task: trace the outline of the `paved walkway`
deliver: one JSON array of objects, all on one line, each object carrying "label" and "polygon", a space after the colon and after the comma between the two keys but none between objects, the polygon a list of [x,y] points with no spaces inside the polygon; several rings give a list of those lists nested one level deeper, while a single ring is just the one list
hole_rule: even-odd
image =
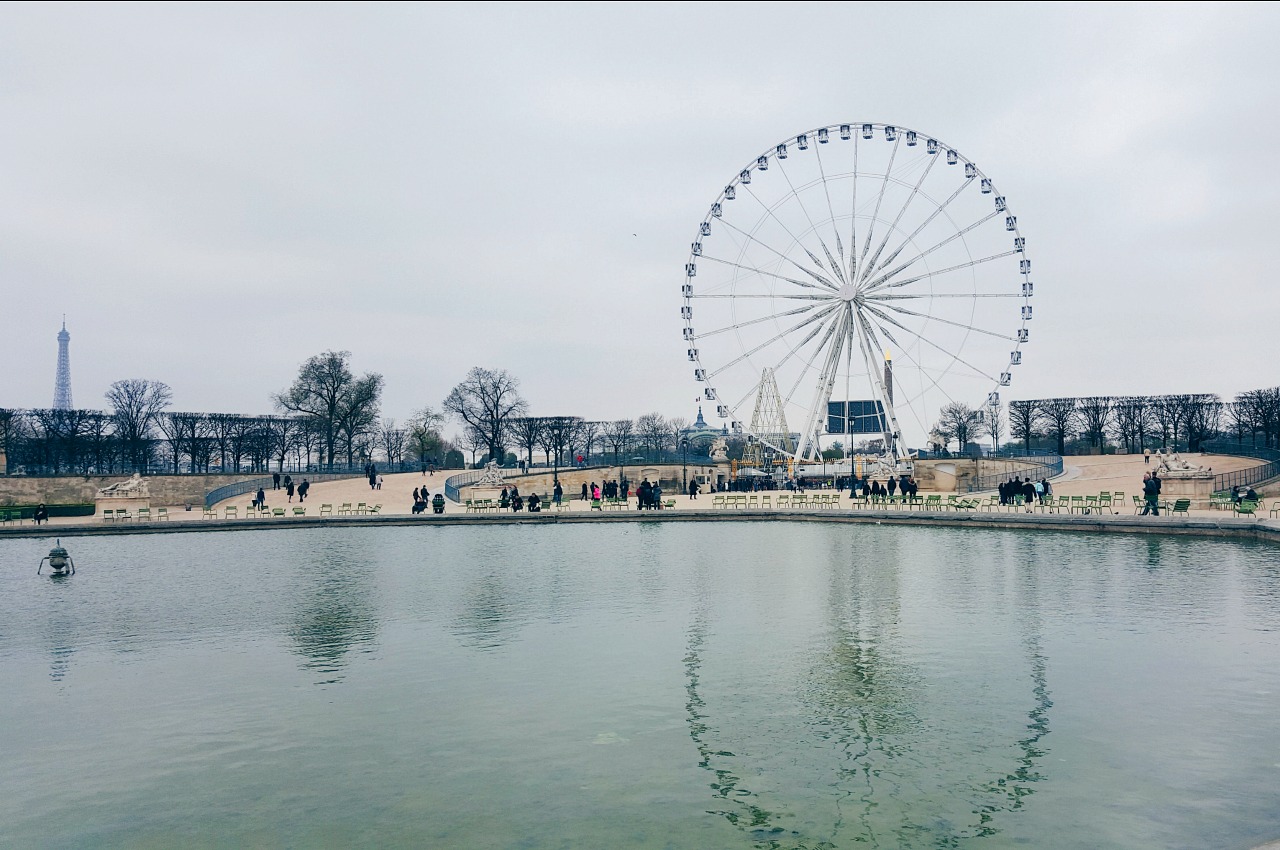
[{"label": "paved walkway", "polygon": [[[308,516],[316,517],[322,504],[332,504],[335,513],[343,503],[381,505],[379,513],[385,516],[406,516],[412,514],[412,489],[425,486],[431,494],[443,493],[445,478],[458,472],[454,470],[430,475],[407,473],[385,475],[382,490],[371,490],[366,479],[358,478],[314,483],[304,505]],[[1053,481],[1054,495],[1097,495],[1100,491],[1125,492],[1127,501],[1140,492],[1143,472],[1153,467],[1144,464],[1142,456],[1067,456],[1063,475]],[[1250,458],[1193,455],[1188,458],[1212,468],[1215,474],[1256,466],[1260,461]],[[694,500],[685,495],[664,492],[664,499],[675,498],[679,510],[712,510],[712,497],[707,493]],[[200,505],[189,512],[182,506],[168,506],[171,522],[204,522]],[[290,504],[283,489],[266,491],[268,506],[290,509],[299,505],[297,495]],[[95,517],[51,519],[50,528],[102,524],[102,519]],[[215,507],[221,517],[226,506],[236,506],[242,514],[253,496],[245,494],[218,503]],[[1210,517],[1230,516],[1229,512],[1218,510],[1193,510],[1192,514]],[[574,499],[570,504],[570,512],[590,513],[590,506]],[[447,510],[455,514],[461,507],[451,502]],[[1118,512],[1132,513],[1131,505]]]}]

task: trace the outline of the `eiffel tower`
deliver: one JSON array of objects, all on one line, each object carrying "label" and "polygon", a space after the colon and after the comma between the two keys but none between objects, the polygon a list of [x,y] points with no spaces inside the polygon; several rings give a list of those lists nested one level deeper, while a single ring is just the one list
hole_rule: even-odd
[{"label": "eiffel tower", "polygon": [[786,421],[780,396],[772,368],[765,367],[762,371],[755,407],[748,433],[756,438],[745,447],[742,465],[763,469],[767,460],[772,460],[781,452],[794,455],[795,447]]},{"label": "eiffel tower", "polygon": [[60,410],[69,410],[73,408],[71,388],[69,349],[70,334],[66,330],[64,317],[62,328],[57,337],[59,345],[55,385],[53,408]]}]

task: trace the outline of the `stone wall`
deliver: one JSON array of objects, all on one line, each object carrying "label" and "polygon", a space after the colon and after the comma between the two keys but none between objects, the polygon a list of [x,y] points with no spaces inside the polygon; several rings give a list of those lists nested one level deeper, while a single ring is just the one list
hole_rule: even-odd
[{"label": "stone wall", "polygon": [[[93,503],[98,490],[108,485],[127,480],[129,474],[118,474],[108,476],[0,477],[0,505],[44,503],[48,504]],[[262,473],[252,474],[167,475],[148,476],[146,480],[149,488],[151,504],[158,506],[178,506],[190,503],[200,508],[208,491],[225,485],[263,477]]]}]

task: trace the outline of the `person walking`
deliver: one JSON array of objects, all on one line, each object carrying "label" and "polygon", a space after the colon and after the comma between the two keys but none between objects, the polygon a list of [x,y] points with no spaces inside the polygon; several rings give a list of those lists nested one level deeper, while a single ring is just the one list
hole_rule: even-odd
[{"label": "person walking", "polygon": [[1150,449],[1145,447],[1143,451],[1144,457],[1144,463],[1149,465],[1150,459]]},{"label": "person walking", "polygon": [[257,492],[255,499],[252,501],[252,505],[259,510],[265,509],[265,491],[260,487]]},{"label": "person walking", "polygon": [[281,485],[281,477],[279,472],[275,472],[277,473],[273,473],[273,489],[276,490],[280,489]]},{"label": "person walking", "polygon": [[295,488],[291,480],[286,486],[287,501],[291,503],[295,492]]},{"label": "person walking", "polygon": [[558,507],[561,503],[563,494],[563,489],[561,483],[557,478],[554,483],[553,494],[553,501]]},{"label": "person walking", "polygon": [[297,489],[300,504],[304,502],[310,486],[309,482],[305,477]]},{"label": "person walking", "polygon": [[696,479],[690,481],[688,494],[691,499],[696,499],[698,494],[699,488]]},{"label": "person walking", "polygon": [[581,501],[587,501],[589,498],[589,491],[587,482],[583,481],[581,489]]},{"label": "person walking", "polygon": [[1159,516],[1159,488],[1158,481],[1150,474],[1144,474],[1143,489],[1146,503],[1141,515],[1146,516],[1149,512],[1155,516]]},{"label": "person walking", "polygon": [[376,489],[381,491],[383,483],[383,477],[381,473],[376,476]]}]

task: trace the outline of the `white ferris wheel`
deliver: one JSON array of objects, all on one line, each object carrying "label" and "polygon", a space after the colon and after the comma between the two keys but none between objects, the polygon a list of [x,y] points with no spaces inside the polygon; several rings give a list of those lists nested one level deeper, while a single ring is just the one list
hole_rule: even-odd
[{"label": "white ferris wheel", "polygon": [[846,123],[813,129],[774,145],[748,163],[724,187],[700,223],[685,268],[682,315],[689,358],[705,399],[715,403],[718,415],[745,431],[766,392],[797,440],[775,433],[753,433],[762,443],[804,462],[818,454],[822,434],[873,434],[883,438],[885,461],[896,466],[910,463],[909,445],[925,443],[942,407],[955,400],[979,409],[999,402],[999,388],[1008,385],[1029,336],[1033,289],[1030,260],[1016,219],[1004,195],[976,164],[942,141],[903,127],[872,123]]}]

